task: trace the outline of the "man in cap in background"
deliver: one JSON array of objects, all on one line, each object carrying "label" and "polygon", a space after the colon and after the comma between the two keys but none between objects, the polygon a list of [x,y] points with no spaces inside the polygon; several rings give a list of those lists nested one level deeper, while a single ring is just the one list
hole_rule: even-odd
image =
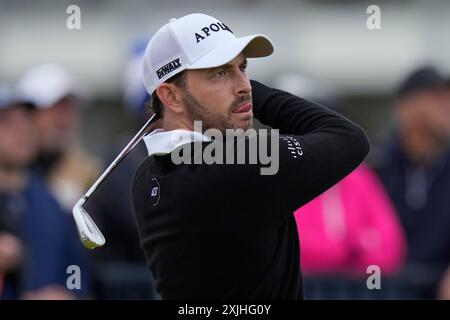
[{"label": "man in cap in background", "polygon": [[0,273],[3,280],[1,297],[5,299],[71,299],[78,295],[85,296],[85,289],[75,293],[69,291],[66,286],[67,272],[67,266],[80,262],[77,252],[73,250],[69,236],[73,227],[54,198],[49,193],[42,177],[29,170],[29,166],[35,158],[38,150],[36,130],[33,119],[35,110],[28,105],[20,103],[12,98],[12,93],[7,100],[5,93],[8,89],[0,90],[0,149]]},{"label": "man in cap in background", "polygon": [[17,233],[16,227],[13,222],[13,217],[10,216],[12,195],[20,192],[24,187],[26,183],[26,176],[24,168],[30,163],[34,155],[33,135],[31,129],[31,120],[25,109],[13,106],[11,90],[4,86],[0,86],[0,297],[2,297],[4,291],[9,290],[9,278],[15,271],[21,262],[23,257],[23,248],[22,243]]},{"label": "man in cap in background", "polygon": [[[91,287],[91,268],[87,253],[79,243],[77,231],[74,225],[71,210],[73,206],[86,189],[99,174],[100,162],[82,148],[78,140],[80,125],[80,108],[84,98],[82,89],[72,75],[62,66],[55,64],[42,64],[27,70],[21,77],[16,86],[17,99],[23,104],[30,106],[35,110],[32,119],[36,129],[37,145],[37,156],[32,165],[33,172],[44,180],[46,188],[59,207],[55,223],[68,223],[69,226],[65,236],[66,250],[71,253],[73,260],[83,270],[82,277],[84,284],[83,290],[76,292],[85,297]],[[58,217],[61,212],[63,217]]]},{"label": "man in cap in background", "polygon": [[450,97],[443,77],[433,67],[423,67],[411,73],[399,88],[395,106],[395,111],[398,121],[398,127],[390,143],[386,149],[386,153],[380,169],[381,178],[396,208],[405,231],[408,249],[407,262],[409,266],[424,265],[430,267],[436,267],[439,273],[444,267],[450,263],[450,216],[447,211],[450,206],[450,152],[449,148],[450,132]]},{"label": "man in cap in background", "polygon": [[80,127],[80,108],[83,101],[83,91],[74,78],[66,69],[59,65],[53,64],[44,64],[33,67],[23,74],[17,85],[17,95],[25,103],[32,105],[36,110],[34,118],[37,129],[38,141],[38,156],[33,166],[38,171],[45,177],[52,192],[66,211],[70,212],[74,204],[98,175],[101,167],[100,162],[81,147],[78,140],[78,135]]},{"label": "man in cap in background", "polygon": [[[246,74],[247,59],[268,56],[274,51],[271,41],[263,34],[237,38],[228,26],[214,18],[203,14],[191,14],[178,19],[172,19],[154,35],[145,52],[143,72],[146,89],[152,97],[153,109],[162,120],[162,127],[144,137],[149,156],[142,164],[135,175],[132,192],[133,202],[143,249],[149,266],[155,276],[156,286],[163,299],[229,299],[233,298],[264,299],[300,299],[304,296],[300,266],[298,234],[293,212],[337,182],[359,165],[368,152],[369,145],[364,131],[350,121],[323,107],[281,91],[269,88],[255,81],[250,82]],[[277,172],[271,175],[261,175],[262,164],[191,164],[187,163],[175,164],[172,160],[173,153],[186,152],[191,162],[196,156],[188,151],[199,146],[201,150],[210,146],[211,138],[202,130],[194,131],[194,121],[202,121],[203,130],[214,128],[225,134],[226,129],[248,129],[252,127],[253,115],[263,124],[280,129],[281,136],[275,136],[279,146],[264,145],[280,159]],[[243,136],[233,139],[232,150],[243,141],[248,156],[248,146],[261,136]]]}]

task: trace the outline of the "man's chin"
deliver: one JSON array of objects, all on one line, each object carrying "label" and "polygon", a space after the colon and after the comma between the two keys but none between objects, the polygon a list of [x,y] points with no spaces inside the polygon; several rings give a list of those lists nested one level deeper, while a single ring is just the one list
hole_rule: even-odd
[{"label": "man's chin", "polygon": [[203,130],[205,131],[209,129],[215,129],[221,131],[224,135],[226,132],[226,130],[235,130],[240,129],[244,130],[244,131],[253,127],[253,118],[251,118],[246,120],[242,119],[241,119],[237,121],[230,121],[226,123],[219,124],[213,125],[208,125],[203,123]]},{"label": "man's chin", "polygon": [[246,130],[252,128],[253,124],[253,118],[248,118],[250,119],[243,119],[235,122],[233,126],[234,129],[239,129]]}]

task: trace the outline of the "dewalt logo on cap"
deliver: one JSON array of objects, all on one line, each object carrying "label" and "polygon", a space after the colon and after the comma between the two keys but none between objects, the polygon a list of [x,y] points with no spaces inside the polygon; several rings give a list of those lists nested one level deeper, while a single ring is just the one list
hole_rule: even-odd
[{"label": "dewalt logo on cap", "polygon": [[174,60],[161,67],[161,68],[156,71],[158,78],[159,79],[163,78],[164,76],[177,69],[181,67],[182,65],[180,58],[178,58]]}]

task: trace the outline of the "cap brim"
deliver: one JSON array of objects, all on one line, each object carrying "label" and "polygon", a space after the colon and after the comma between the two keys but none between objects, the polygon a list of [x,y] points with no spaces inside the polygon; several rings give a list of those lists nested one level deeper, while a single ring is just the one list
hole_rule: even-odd
[{"label": "cap brim", "polygon": [[257,35],[252,35],[234,39],[225,42],[216,47],[201,57],[196,61],[190,65],[187,69],[201,69],[218,67],[229,62],[238,56],[242,52],[246,58],[255,58],[268,56],[273,53],[274,49],[272,42],[264,35],[259,34]]}]

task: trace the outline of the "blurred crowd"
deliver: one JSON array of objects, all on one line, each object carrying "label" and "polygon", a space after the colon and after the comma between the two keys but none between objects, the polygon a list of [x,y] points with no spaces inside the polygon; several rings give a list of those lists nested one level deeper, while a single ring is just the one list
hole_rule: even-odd
[{"label": "blurred crowd", "polygon": [[[113,146],[109,156],[99,159],[85,150],[79,141],[81,114],[88,103],[77,81],[62,65],[45,64],[26,70],[14,86],[0,86],[0,294],[3,299],[81,299],[99,298],[96,289],[98,269],[108,263],[145,263],[131,210],[130,189],[133,174],[146,155],[144,147],[139,145],[104,183],[90,202],[88,210],[107,238],[107,244],[93,253],[82,247],[71,213],[72,207],[130,138],[127,134]],[[436,273],[439,280],[435,285],[435,298],[450,299],[450,211],[450,81],[432,66],[425,66],[412,71],[393,92],[392,104],[396,122],[387,141],[380,141],[384,155],[376,163],[365,163],[338,184],[295,212],[301,247],[301,263],[305,276],[339,276],[366,277],[368,265],[379,266],[383,277],[394,277],[407,270],[426,267]],[[135,46],[125,73],[124,105],[136,118],[136,128],[145,121],[147,116],[145,104],[148,98],[139,76],[142,54],[145,47],[145,41]],[[290,81],[291,87],[282,88],[333,108],[340,103],[327,98],[319,90],[304,92]],[[82,288],[70,291],[67,286],[69,265],[80,266]]]},{"label": "blurred crowd", "polygon": [[[82,102],[77,90],[75,81],[63,67],[49,64],[37,66],[25,72],[14,88],[2,87],[0,107],[0,284],[2,296],[7,299],[58,299],[89,298],[91,284],[89,260],[78,239],[77,232],[70,213],[73,204],[88,185],[93,181],[101,167],[100,162],[84,152],[77,140],[77,130],[79,126],[79,109]],[[70,291],[67,288],[68,269],[72,264],[82,269],[80,282],[84,285],[78,290]]]}]

